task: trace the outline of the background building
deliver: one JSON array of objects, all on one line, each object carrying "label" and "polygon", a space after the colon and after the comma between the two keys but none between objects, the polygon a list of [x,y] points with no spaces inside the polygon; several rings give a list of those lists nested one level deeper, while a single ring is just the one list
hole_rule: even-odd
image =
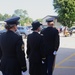
[{"label": "background building", "polygon": [[42,23],[43,25],[47,25],[46,20],[46,19],[50,18],[54,18],[54,25],[56,28],[60,28],[62,26],[61,23],[58,22],[58,16],[46,15],[48,16],[46,16],[42,19]]}]

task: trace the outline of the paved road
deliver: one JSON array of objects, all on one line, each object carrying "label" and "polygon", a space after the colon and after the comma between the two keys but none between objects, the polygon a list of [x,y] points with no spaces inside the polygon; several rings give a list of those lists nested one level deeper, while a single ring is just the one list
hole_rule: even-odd
[{"label": "paved road", "polygon": [[[60,42],[60,47],[58,51],[58,53],[56,57],[56,65],[55,66],[54,72],[53,75],[75,75],[75,34],[73,36],[70,37],[63,37],[62,33],[60,36],[61,36],[60,39],[61,42]],[[30,75],[28,74],[28,71],[26,72],[26,75]],[[24,39],[25,42],[27,41]],[[25,46],[26,46],[26,43],[25,43]],[[27,64],[28,64],[28,61],[27,61]],[[27,48],[25,47],[25,48]],[[1,73],[0,74],[1,75]],[[28,65],[27,66],[28,66]]]},{"label": "paved road", "polygon": [[56,57],[56,65],[54,70],[54,74],[52,75],[75,75],[75,33],[73,36],[69,37],[63,37],[63,35],[61,35],[60,42],[61,40],[60,47],[58,53],[58,55]]}]

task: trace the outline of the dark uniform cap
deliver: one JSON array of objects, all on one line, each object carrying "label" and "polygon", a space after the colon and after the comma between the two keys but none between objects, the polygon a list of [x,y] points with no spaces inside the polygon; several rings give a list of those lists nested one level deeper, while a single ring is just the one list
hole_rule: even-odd
[{"label": "dark uniform cap", "polygon": [[19,24],[18,19],[19,21],[20,17],[14,17],[10,18],[4,21],[9,25],[14,24],[18,25]]},{"label": "dark uniform cap", "polygon": [[42,25],[39,21],[33,21],[32,24],[32,30],[35,30]]},{"label": "dark uniform cap", "polygon": [[50,18],[46,19],[46,22],[53,22],[54,20],[54,18]]}]

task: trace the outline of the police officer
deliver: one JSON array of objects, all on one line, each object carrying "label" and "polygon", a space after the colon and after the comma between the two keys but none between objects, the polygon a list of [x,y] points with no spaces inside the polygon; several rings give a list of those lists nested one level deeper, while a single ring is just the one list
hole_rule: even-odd
[{"label": "police officer", "polygon": [[55,60],[56,52],[58,51],[59,45],[59,34],[57,29],[53,27],[54,25],[54,21],[53,23],[54,18],[49,18],[46,20],[48,27],[44,29],[41,31],[41,35],[43,35],[43,37],[44,49],[46,54],[44,55],[46,55],[46,59],[44,64],[43,67],[44,65],[43,72],[44,74],[42,75],[52,75],[52,74],[54,67]]},{"label": "police officer", "polygon": [[27,56],[29,59],[29,71],[30,75],[42,75],[41,69],[42,65],[42,59],[44,59],[44,57],[43,52],[41,48],[42,48],[42,38],[40,34],[38,32],[40,31],[41,27],[39,26],[43,25],[38,21],[34,21],[32,24],[33,29],[32,27],[33,33],[29,35],[28,34],[27,43]]},{"label": "police officer", "polygon": [[5,27],[7,30],[7,32],[6,32],[2,34],[1,33],[0,40],[0,52],[2,52],[1,61],[1,70],[3,74],[4,75],[20,75],[24,74],[27,69],[26,64],[25,56],[24,49],[24,44],[21,36],[16,34],[15,31],[17,30],[17,26],[19,22],[17,21],[21,18],[19,17],[12,17],[12,18],[5,20],[6,24]]}]

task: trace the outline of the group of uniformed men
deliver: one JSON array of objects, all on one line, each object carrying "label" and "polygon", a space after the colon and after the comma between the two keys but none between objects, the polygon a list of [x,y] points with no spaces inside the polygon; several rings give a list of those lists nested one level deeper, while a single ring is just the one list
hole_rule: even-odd
[{"label": "group of uniformed men", "polygon": [[[29,74],[32,75],[52,75],[55,63],[55,61],[56,53],[59,47],[59,33],[57,29],[53,27],[54,25],[53,18],[50,18],[46,20],[46,21],[48,25],[48,27],[42,30],[41,31],[41,26],[42,24],[38,21],[36,21],[32,22],[32,27],[33,33],[29,34],[27,38],[27,57],[29,61]],[[24,47],[24,43],[22,39],[22,36],[19,35],[15,33],[17,29],[17,24],[18,26],[20,17],[15,17],[5,20],[6,24],[5,23],[5,27],[7,30],[8,31],[0,35],[0,60],[1,58],[0,65],[0,70],[2,71],[3,75],[25,75],[26,69],[27,71],[26,61]]]}]

